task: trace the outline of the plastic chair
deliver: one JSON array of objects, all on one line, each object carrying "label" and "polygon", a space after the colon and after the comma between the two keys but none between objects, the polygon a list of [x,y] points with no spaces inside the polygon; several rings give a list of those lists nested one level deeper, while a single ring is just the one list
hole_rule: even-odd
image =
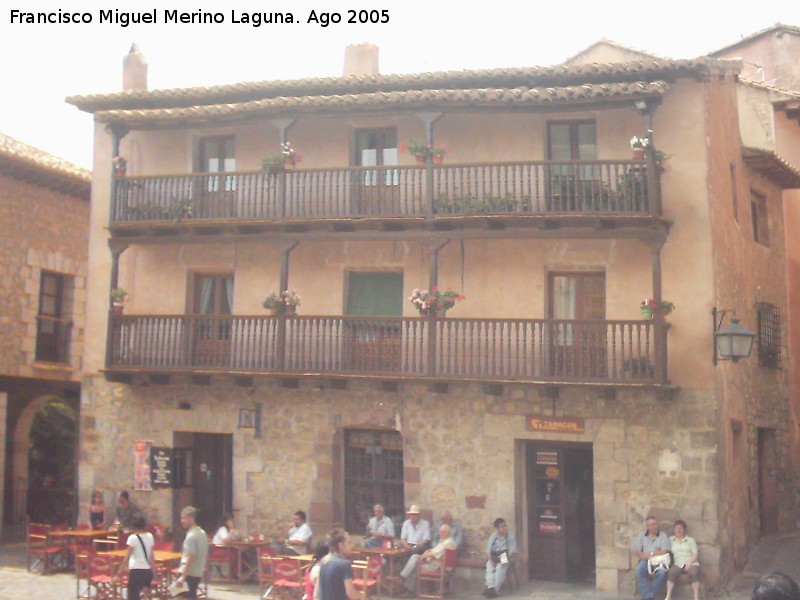
[{"label": "plastic chair", "polygon": [[357,590],[362,592],[364,599],[368,598],[371,590],[375,590],[375,599],[380,600],[380,590],[381,578],[383,567],[383,558],[379,555],[373,555],[368,558],[366,562],[366,566],[363,572],[363,576],[354,578],[353,583]]},{"label": "plastic chair", "polygon": [[[416,591],[418,597],[423,598],[442,599],[455,569],[457,557],[457,550],[447,549],[438,569],[430,571],[422,570],[421,565],[425,563],[418,563],[417,570],[417,580]],[[421,590],[424,585],[429,585],[437,593],[423,593]]]},{"label": "plastic chair", "polygon": [[113,581],[114,569],[114,565],[111,557],[94,554],[90,554],[88,560],[88,576],[90,588],[94,589],[95,593],[93,597],[99,600],[116,600],[117,596],[117,584]]},{"label": "plastic chair", "polygon": [[64,558],[64,553],[66,550],[66,546],[62,544],[57,544],[53,542],[50,536],[51,526],[44,524],[29,523],[27,530],[27,554],[28,560],[27,571],[35,570],[37,566],[41,566],[41,573],[45,574],[57,565],[59,560]]},{"label": "plastic chair", "polygon": [[263,598],[267,590],[271,589],[273,579],[272,574],[272,566],[271,559],[275,557],[276,553],[275,549],[267,546],[259,546],[257,549],[258,573],[259,583],[259,598]]},{"label": "plastic chair", "polygon": [[301,598],[303,591],[302,572],[300,566],[300,562],[298,559],[283,557],[270,557],[271,568],[272,572],[272,586],[273,590],[286,592],[291,597]]},{"label": "plastic chair", "polygon": [[[209,545],[208,552],[207,567],[209,571],[209,581],[216,581],[231,582],[237,580],[234,574],[236,561],[236,552],[233,548],[225,546]],[[214,577],[215,569],[219,574],[219,578]]]}]

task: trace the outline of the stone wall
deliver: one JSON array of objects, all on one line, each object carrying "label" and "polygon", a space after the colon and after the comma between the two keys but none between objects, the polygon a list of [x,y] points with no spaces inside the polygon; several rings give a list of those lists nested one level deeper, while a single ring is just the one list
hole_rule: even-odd
[{"label": "stone wall", "polygon": [[[0,352],[0,374],[20,376],[79,380],[84,331],[84,313],[89,220],[89,202],[4,175],[0,175],[0,228],[4,233],[0,242]],[[40,278],[42,269],[72,276],[72,289],[67,298],[69,313],[73,321],[70,364],[68,369],[55,371],[34,366]]]},{"label": "stone wall", "polygon": [[[384,391],[379,382],[350,382],[346,390],[331,389],[327,380],[301,380],[297,389],[283,388],[278,380],[257,379],[253,388],[236,385],[232,378],[213,377],[209,386],[199,386],[177,377],[168,385],[112,384],[98,376],[84,378],[81,412],[80,496],[85,499],[95,486],[109,491],[132,487],[132,451],[134,439],[151,439],[155,445],[172,446],[174,430],[234,434],[233,505],[241,528],[271,533],[281,531],[294,509],[305,507],[318,538],[339,517],[333,491],[339,464],[334,454],[336,433],[347,427],[382,427],[395,423],[404,438],[405,501],[433,510],[449,507],[464,524],[469,550],[480,557],[494,517],[505,515],[527,552],[524,452],[519,453],[520,440],[547,440],[593,444],[598,590],[633,591],[631,542],[646,515],[653,513],[667,526],[677,516],[686,519],[700,546],[707,586],[715,586],[719,573],[716,409],[713,390],[681,390],[673,396],[644,389],[621,390],[616,397],[604,397],[590,388],[563,388],[555,404],[557,415],[584,417],[585,434],[548,434],[525,430],[525,414],[551,414],[553,399],[534,386],[507,386],[501,396],[486,395],[479,384],[451,384],[447,393],[436,393],[422,383],[400,383],[397,392]],[[171,491],[133,492],[132,497],[151,516],[171,522]],[[237,429],[239,408],[251,408],[261,402],[264,415],[260,439],[249,429]]]}]

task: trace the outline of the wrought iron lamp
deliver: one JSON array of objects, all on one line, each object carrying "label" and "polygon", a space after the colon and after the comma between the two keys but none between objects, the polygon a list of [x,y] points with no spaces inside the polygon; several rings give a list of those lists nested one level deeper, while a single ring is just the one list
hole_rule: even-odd
[{"label": "wrought iron lamp", "polygon": [[[722,360],[729,360],[735,363],[742,359],[750,356],[754,339],[756,335],[753,331],[741,326],[734,310],[718,310],[715,306],[712,310],[712,315],[714,331],[714,344],[713,365]],[[732,313],[728,326],[722,327],[726,313]]]}]

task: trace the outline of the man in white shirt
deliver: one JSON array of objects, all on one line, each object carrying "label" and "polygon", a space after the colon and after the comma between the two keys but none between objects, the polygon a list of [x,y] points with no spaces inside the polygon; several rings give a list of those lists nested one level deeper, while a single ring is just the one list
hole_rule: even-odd
[{"label": "man in white shirt", "polygon": [[292,553],[302,555],[309,553],[309,543],[312,536],[312,530],[306,521],[306,513],[299,509],[293,516],[293,525],[288,532],[288,537],[283,544],[282,553]]},{"label": "man in white shirt", "polygon": [[407,512],[408,518],[403,524],[400,537],[402,546],[413,548],[413,554],[421,554],[431,547],[431,535],[429,522],[420,518],[420,510],[418,505],[411,505]]},{"label": "man in white shirt", "polygon": [[394,524],[390,518],[385,515],[384,507],[380,504],[376,504],[373,509],[374,515],[368,522],[366,534],[368,539],[364,542],[364,547],[377,547],[381,546],[384,536],[391,537],[395,537],[395,529]]}]

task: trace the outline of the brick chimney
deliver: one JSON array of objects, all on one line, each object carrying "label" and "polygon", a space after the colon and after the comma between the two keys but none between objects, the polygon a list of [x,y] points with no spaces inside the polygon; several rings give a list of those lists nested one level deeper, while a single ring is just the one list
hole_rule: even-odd
[{"label": "brick chimney", "polygon": [[136,90],[148,90],[147,77],[148,64],[135,42],[131,47],[129,53],[123,58],[123,91]]},{"label": "brick chimney", "polygon": [[350,45],[346,47],[343,74],[345,77],[355,75],[379,75],[379,47],[373,44],[366,43],[364,44]]}]

